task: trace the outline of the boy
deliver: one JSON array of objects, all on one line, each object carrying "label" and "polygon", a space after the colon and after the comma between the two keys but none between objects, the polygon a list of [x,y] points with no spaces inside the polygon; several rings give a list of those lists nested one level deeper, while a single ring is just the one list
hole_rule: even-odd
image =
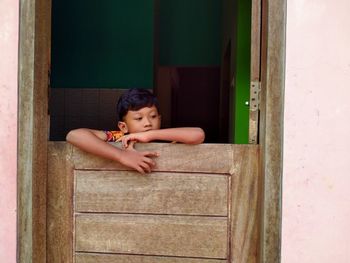
[{"label": "boy", "polygon": [[[189,144],[199,144],[203,142],[205,135],[201,128],[188,127],[178,128],[160,129],[161,119],[159,112],[158,102],[156,98],[150,91],[142,89],[130,89],[121,96],[117,104],[117,109],[119,121],[118,124],[120,131],[104,131],[82,128],[70,131],[67,135],[66,140],[70,143],[87,152],[109,159],[116,161],[143,174],[151,171],[155,164],[152,158],[160,155],[156,152],[149,151],[139,152],[133,149],[134,142],[148,142],[156,140],[169,141],[174,141]],[[121,141],[123,149],[116,148],[106,142]]]}]

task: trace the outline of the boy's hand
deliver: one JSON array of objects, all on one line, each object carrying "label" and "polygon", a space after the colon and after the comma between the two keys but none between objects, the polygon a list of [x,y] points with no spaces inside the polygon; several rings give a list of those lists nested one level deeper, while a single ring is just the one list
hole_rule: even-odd
[{"label": "boy's hand", "polygon": [[146,143],[150,141],[149,137],[147,136],[147,132],[140,132],[138,133],[133,133],[125,135],[118,140],[118,141],[122,142],[122,147],[126,149],[130,147],[133,148],[133,143],[131,145],[131,142],[140,142]]},{"label": "boy's hand", "polygon": [[147,151],[141,152],[136,151],[133,147],[133,143],[130,145],[128,149],[123,150],[123,153],[121,154],[120,163],[126,166],[136,170],[142,174],[149,173],[154,168],[156,164],[152,157],[158,157],[160,153]]}]

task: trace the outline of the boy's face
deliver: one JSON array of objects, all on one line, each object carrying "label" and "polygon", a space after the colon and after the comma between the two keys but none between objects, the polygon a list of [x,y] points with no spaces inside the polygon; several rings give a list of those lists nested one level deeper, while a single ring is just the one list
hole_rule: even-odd
[{"label": "boy's face", "polygon": [[156,107],[152,106],[153,107],[145,107],[140,109],[136,111],[129,110],[124,118],[124,121],[119,121],[118,126],[122,132],[127,133],[133,133],[146,131],[151,130],[160,129],[161,120],[161,116],[160,116]]}]

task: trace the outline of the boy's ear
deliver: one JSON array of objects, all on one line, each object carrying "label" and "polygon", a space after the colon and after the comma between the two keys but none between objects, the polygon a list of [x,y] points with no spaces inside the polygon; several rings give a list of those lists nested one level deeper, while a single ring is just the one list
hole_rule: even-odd
[{"label": "boy's ear", "polygon": [[119,121],[118,124],[119,129],[124,133],[128,133],[128,129],[126,123],[125,122]]}]

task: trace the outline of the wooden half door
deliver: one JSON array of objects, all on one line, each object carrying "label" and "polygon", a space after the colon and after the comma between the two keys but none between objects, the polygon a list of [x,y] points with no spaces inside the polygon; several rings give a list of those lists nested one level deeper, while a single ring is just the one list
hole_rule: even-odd
[{"label": "wooden half door", "polygon": [[227,262],[242,263],[257,262],[259,209],[258,204],[260,179],[258,171],[259,145],[205,144],[193,146],[177,144],[138,144],[138,150],[155,150],[160,152],[155,171],[147,175],[141,175],[116,163],[87,154],[64,142],[50,142],[48,163],[47,230],[47,262],[54,263],[90,263],[94,262],[115,263],[222,263]]}]

